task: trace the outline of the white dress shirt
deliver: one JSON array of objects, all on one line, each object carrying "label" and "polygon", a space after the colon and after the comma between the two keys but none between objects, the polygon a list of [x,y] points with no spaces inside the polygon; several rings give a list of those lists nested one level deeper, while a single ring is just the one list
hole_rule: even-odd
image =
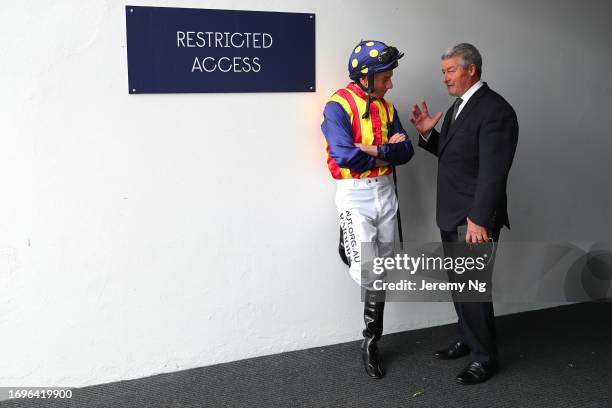
[{"label": "white dress shirt", "polygon": [[460,113],[467,103],[468,101],[473,95],[483,84],[484,83],[480,80],[479,80],[474,84],[461,96],[462,102],[459,107],[455,119],[456,120]]}]

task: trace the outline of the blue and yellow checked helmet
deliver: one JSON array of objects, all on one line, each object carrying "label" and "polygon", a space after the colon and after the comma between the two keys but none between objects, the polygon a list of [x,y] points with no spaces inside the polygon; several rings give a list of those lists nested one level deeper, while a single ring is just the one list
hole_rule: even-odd
[{"label": "blue and yellow checked helmet", "polygon": [[382,42],[371,40],[361,41],[352,51],[348,64],[349,76],[351,80],[356,80],[362,77],[376,73],[393,69],[398,66],[398,60],[405,55],[392,46],[388,46]]}]

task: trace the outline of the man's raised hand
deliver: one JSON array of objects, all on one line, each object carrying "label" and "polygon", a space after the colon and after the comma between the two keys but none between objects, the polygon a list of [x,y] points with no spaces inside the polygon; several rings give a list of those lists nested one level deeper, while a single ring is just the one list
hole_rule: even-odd
[{"label": "man's raised hand", "polygon": [[442,116],[442,112],[439,112],[433,117],[430,116],[426,102],[423,99],[421,108],[416,104],[413,105],[412,112],[412,118],[409,119],[413,124],[419,133],[423,136],[427,136],[429,133],[435,126]]}]

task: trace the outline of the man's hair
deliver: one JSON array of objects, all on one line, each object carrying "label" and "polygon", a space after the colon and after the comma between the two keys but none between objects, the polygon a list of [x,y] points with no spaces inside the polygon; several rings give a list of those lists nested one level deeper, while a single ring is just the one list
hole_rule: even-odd
[{"label": "man's hair", "polygon": [[471,44],[467,43],[460,43],[449,48],[442,54],[441,59],[444,60],[458,56],[460,57],[463,63],[463,68],[466,69],[468,68],[470,64],[474,64],[476,68],[476,73],[479,79],[481,77],[482,69],[482,58],[479,52],[476,47]]}]

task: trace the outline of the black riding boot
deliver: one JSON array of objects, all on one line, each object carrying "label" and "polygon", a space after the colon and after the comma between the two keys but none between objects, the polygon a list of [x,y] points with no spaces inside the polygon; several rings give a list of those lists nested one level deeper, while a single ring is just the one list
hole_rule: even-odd
[{"label": "black riding boot", "polygon": [[364,302],[364,316],[365,328],[363,332],[364,339],[362,345],[362,357],[366,373],[373,378],[382,378],[384,374],[378,354],[377,341],[381,338],[383,329],[383,314],[385,302],[385,291],[370,291],[366,290]]}]

